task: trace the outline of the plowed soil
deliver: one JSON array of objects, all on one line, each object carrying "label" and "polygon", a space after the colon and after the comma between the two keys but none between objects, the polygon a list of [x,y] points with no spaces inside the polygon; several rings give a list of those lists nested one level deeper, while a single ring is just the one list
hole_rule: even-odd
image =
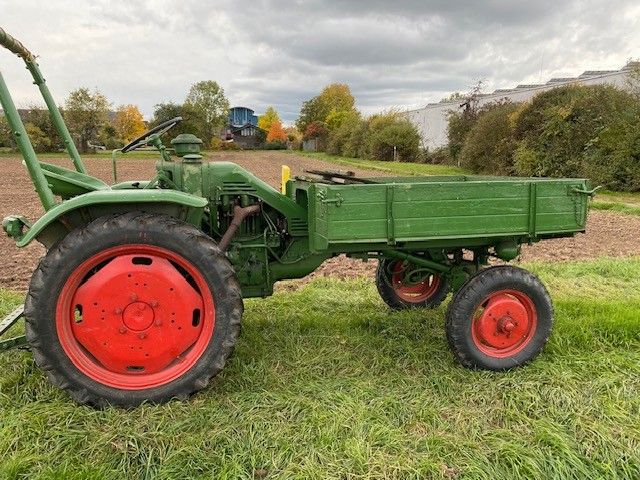
[{"label": "plowed soil", "polygon": [[[548,261],[562,261],[592,258],[602,256],[621,256],[640,255],[640,217],[609,212],[591,211],[586,232],[573,238],[552,240],[525,247],[519,261],[543,260]],[[293,175],[301,175],[305,170],[314,169],[345,170],[345,168],[314,159],[278,152],[232,152],[212,155],[208,160],[217,161],[232,161],[246,168],[273,186],[279,186],[281,164],[290,165]],[[21,159],[17,157],[0,157],[4,173],[0,178],[0,218],[10,214],[21,214],[32,220],[38,218],[43,211]],[[35,242],[24,249],[18,249],[10,238],[3,234],[0,237],[0,257],[3,261],[0,273],[0,287],[26,291],[30,277],[39,259],[45,252],[44,248]],[[370,276],[375,268],[375,262],[363,262],[340,257],[328,261],[310,276],[333,276],[343,278],[364,275]],[[130,157],[119,160],[118,165],[119,180],[148,179],[153,177],[155,158]],[[88,170],[91,174],[109,182],[111,181],[111,162],[107,157],[93,158],[84,159]],[[64,157],[48,157],[43,161],[69,167],[70,161]],[[380,172],[354,169],[357,175],[380,176]]]}]

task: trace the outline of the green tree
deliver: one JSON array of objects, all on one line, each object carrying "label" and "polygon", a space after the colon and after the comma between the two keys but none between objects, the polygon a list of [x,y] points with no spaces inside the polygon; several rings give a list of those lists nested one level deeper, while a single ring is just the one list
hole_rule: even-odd
[{"label": "green tree", "polygon": [[190,108],[198,115],[200,124],[198,131],[200,137],[206,145],[210,145],[213,138],[218,137],[226,123],[228,117],[229,103],[225,96],[223,88],[218,85],[218,83],[212,80],[208,80],[199,82],[191,86],[184,105]]},{"label": "green tree", "polygon": [[334,83],[325,87],[319,95],[303,103],[299,117],[295,124],[299,131],[305,132],[309,124],[313,122],[322,122],[326,123],[330,114],[336,115],[337,112],[349,111],[354,109],[355,100],[347,84]]},{"label": "green tree", "polygon": [[264,114],[259,117],[258,122],[258,127],[267,132],[269,132],[273,123],[276,122],[281,122],[279,115],[273,106],[269,106],[266,110]]},{"label": "green tree", "polygon": [[65,102],[65,120],[70,131],[76,140],[78,148],[81,152],[87,152],[89,148],[88,143],[97,140],[102,129],[109,121],[109,111],[111,104],[104,95],[97,90],[91,91],[86,88],[80,88],[70,93]]},{"label": "green tree", "polygon": [[[197,135],[201,135],[199,122],[200,118],[198,114],[191,105],[182,105],[171,102],[166,103],[162,103],[154,105],[154,112],[152,121],[150,123],[150,127],[154,127],[164,122],[179,116],[182,117],[182,121],[172,129],[167,135],[173,138],[181,133],[191,133]],[[168,139],[163,141],[168,145]]]}]

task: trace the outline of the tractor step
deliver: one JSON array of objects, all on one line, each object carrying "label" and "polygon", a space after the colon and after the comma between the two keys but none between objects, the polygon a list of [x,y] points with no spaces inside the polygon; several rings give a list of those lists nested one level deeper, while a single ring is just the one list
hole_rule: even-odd
[{"label": "tractor step", "polygon": [[[20,305],[11,312],[0,321],[0,337],[6,333],[18,320],[24,316],[24,305]],[[19,336],[3,340],[0,340],[0,352],[24,345],[27,343],[24,335]]]}]

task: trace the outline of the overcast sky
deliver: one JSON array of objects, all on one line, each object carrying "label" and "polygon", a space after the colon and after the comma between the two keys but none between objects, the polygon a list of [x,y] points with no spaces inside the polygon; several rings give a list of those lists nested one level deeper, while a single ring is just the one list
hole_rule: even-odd
[{"label": "overcast sky", "polygon": [[[316,95],[324,85],[333,82],[349,83],[359,108],[367,114],[386,108],[416,108],[455,91],[466,91],[478,79],[486,79],[488,90],[547,80],[553,76],[574,76],[588,69],[616,69],[640,55],[640,3],[633,1],[496,0],[492,1],[419,0],[317,1],[293,0],[208,1],[200,0],[107,1],[49,0],[0,0],[0,25],[40,56],[39,62],[52,91],[60,103],[71,90],[80,86],[100,89],[115,105],[137,103],[147,118],[151,116],[155,104],[168,101],[182,102],[191,83],[212,78],[223,86],[232,105],[248,106],[260,113],[269,105],[274,105],[287,124],[297,117],[302,101]],[[19,106],[28,106],[39,98],[20,61],[4,50],[0,54],[0,67]]]}]

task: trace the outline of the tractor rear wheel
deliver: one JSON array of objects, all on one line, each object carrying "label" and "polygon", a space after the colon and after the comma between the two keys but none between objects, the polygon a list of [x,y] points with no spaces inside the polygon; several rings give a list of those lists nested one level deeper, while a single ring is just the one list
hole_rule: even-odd
[{"label": "tractor rear wheel", "polygon": [[435,308],[443,302],[451,288],[448,283],[440,274],[429,274],[415,282],[410,278],[412,264],[400,260],[388,259],[383,259],[379,263],[376,273],[376,286],[383,301],[390,307],[397,310],[417,308]]},{"label": "tractor rear wheel", "polygon": [[492,370],[505,370],[528,363],[539,354],[548,340],[553,322],[553,307],[547,290],[537,277],[528,271],[508,265],[485,268],[469,279],[454,296],[448,308],[446,316],[446,332],[448,341],[456,359],[465,367]]},{"label": "tractor rear wheel", "polygon": [[46,371],[52,383],[68,391],[74,400],[82,404],[135,406],[145,401],[162,402],[175,398],[184,398],[207,385],[211,378],[222,370],[239,334],[243,305],[239,286],[231,264],[211,239],[193,226],[168,216],[135,212],[97,219],[86,226],[73,231],[51,249],[41,261],[32,278],[25,306],[26,334],[37,364]]}]

